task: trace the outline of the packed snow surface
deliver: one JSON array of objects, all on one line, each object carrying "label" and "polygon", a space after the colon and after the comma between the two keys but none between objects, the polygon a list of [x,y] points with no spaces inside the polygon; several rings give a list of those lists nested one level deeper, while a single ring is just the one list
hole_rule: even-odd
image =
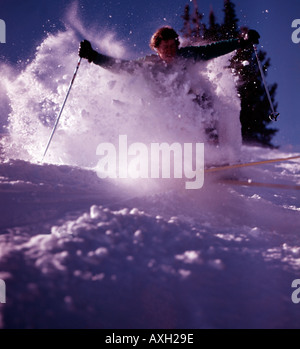
[{"label": "packed snow surface", "polygon": [[[2,84],[7,94],[6,106],[9,110],[6,135],[2,139],[2,152],[0,168],[1,215],[0,220],[0,278],[6,282],[6,303],[0,304],[0,328],[300,328],[299,305],[292,301],[292,282],[300,277],[300,164],[299,159],[206,173],[203,187],[198,190],[186,190],[182,179],[138,179],[127,181],[99,178],[95,169],[98,159],[96,149],[100,142],[115,142],[119,135],[127,135],[131,142],[180,142],[205,143],[205,165],[220,165],[298,156],[295,150],[278,150],[240,145],[239,103],[234,80],[226,66],[228,56],[181,70],[170,71],[163,76],[162,72],[149,69],[119,74],[82,62],[65,110],[44,163],[40,162],[54,122],[68,88],[77,60],[74,50],[77,41],[71,30],[47,38],[39,47],[35,59],[20,73],[6,67]],[[218,145],[204,129],[218,133]],[[194,102],[195,94],[200,98],[201,103]]]},{"label": "packed snow surface", "polygon": [[[269,328],[300,327],[298,305],[292,302],[292,281],[300,277],[299,210],[299,190],[237,186],[220,183],[207,175],[204,187],[198,191],[186,191],[180,184],[164,192],[132,196],[128,190],[98,178],[95,172],[62,165],[37,165],[19,160],[11,160],[1,164],[1,193],[0,278],[6,281],[7,303],[1,305],[1,328]],[[272,164],[230,172],[230,177],[235,175],[255,181],[296,186],[300,181],[300,164],[296,160],[281,164]],[[255,148],[243,148],[243,155],[258,159],[292,154]]]}]

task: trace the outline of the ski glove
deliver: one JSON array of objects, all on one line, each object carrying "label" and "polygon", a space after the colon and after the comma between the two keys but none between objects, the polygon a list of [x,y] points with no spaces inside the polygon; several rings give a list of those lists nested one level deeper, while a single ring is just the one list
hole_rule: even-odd
[{"label": "ski glove", "polygon": [[90,42],[86,40],[84,40],[80,42],[79,51],[78,55],[82,58],[88,59],[89,63],[90,63],[94,60],[97,55],[97,52],[93,50]]},{"label": "ski glove", "polygon": [[251,30],[251,29],[246,32],[242,33],[240,41],[241,43],[242,48],[246,48],[255,44],[258,44],[259,42],[260,35],[259,34],[256,30]]}]

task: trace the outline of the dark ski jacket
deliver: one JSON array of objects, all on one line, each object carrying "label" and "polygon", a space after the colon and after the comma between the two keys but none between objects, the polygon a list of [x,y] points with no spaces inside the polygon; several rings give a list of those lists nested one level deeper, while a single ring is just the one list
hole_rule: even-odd
[{"label": "dark ski jacket", "polygon": [[[241,48],[241,44],[239,39],[229,39],[202,46],[190,46],[177,49],[177,58],[190,59],[195,61],[206,61],[229,53],[237,49]],[[130,63],[134,62],[139,65],[143,65],[143,63],[157,63],[162,61],[158,55],[152,54],[154,55],[147,56],[135,61],[117,59],[97,52],[92,62],[95,64],[107,69],[125,69],[129,67]]]}]

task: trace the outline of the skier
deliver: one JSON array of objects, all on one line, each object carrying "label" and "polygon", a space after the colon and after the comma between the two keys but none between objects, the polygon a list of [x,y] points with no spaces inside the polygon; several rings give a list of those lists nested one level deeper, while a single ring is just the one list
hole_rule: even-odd
[{"label": "skier", "polygon": [[191,59],[195,61],[208,60],[227,54],[237,49],[250,47],[254,44],[258,44],[260,36],[255,30],[250,30],[242,34],[240,38],[225,40],[202,46],[191,46],[179,48],[179,37],[175,30],[168,26],[164,26],[156,31],[153,35],[150,42],[150,46],[157,54],[144,57],[136,61],[131,61],[118,59],[99,53],[93,49],[90,42],[84,39],[80,44],[79,51],[79,56],[88,60],[88,61],[107,69],[128,69],[130,63],[134,62],[140,65],[147,62],[156,63],[163,63],[168,66],[180,58],[185,59]]},{"label": "skier", "polygon": [[[86,59],[90,62],[115,72],[122,70],[133,73],[136,67],[150,66],[151,71],[154,75],[158,72],[168,73],[174,70],[184,72],[188,62],[207,61],[229,53],[237,49],[246,48],[251,48],[254,44],[258,44],[260,36],[257,31],[253,30],[243,31],[239,38],[220,41],[210,44],[202,46],[190,46],[180,48],[179,36],[174,29],[168,26],[164,26],[157,30],[153,35],[150,41],[150,47],[157,53],[135,60],[128,60],[118,59],[99,53],[93,49],[89,41],[84,40],[80,43],[79,52],[79,56]],[[203,126],[209,142],[215,144],[219,144],[218,127],[215,120],[207,120]],[[211,105],[211,99],[205,94],[199,94],[193,86],[188,93],[195,96],[191,98],[202,108]],[[159,91],[158,83],[157,90]]]}]

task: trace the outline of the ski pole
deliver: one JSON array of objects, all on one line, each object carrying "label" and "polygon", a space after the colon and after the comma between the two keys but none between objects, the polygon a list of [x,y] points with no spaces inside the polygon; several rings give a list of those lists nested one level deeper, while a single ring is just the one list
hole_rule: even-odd
[{"label": "ski pole", "polygon": [[73,77],[70,83],[67,93],[60,111],[56,120],[50,136],[46,147],[43,156],[42,161],[43,161],[49,147],[54,134],[60,118],[62,113],[68,97],[72,86],[73,84],[79,68],[81,61],[81,56],[78,60],[77,65],[74,72]]},{"label": "ski pole", "polygon": [[261,64],[260,60],[259,59],[256,46],[253,43],[253,46],[256,57],[261,75],[264,85],[267,95],[270,105],[272,113],[270,114],[269,118],[274,121],[277,121],[277,118],[280,114],[277,112],[275,112],[272,102],[267,85],[265,79],[265,78]]}]

